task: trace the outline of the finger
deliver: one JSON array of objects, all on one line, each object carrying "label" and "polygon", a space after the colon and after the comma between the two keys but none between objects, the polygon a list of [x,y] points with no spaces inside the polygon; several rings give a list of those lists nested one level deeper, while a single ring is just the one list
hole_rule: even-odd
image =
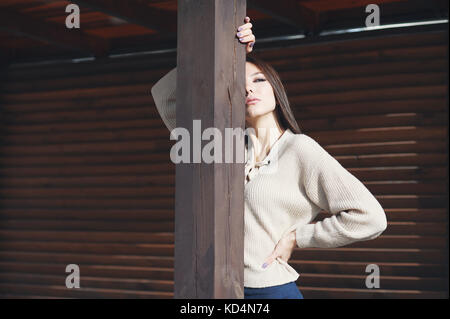
[{"label": "finger", "polygon": [[245,29],[250,29],[252,28],[252,24],[251,23],[247,23],[247,24],[242,25],[238,27],[238,31],[247,30]]},{"label": "finger", "polygon": [[278,255],[276,251],[274,251],[266,260],[262,266],[262,268],[266,268],[267,267],[276,259]]},{"label": "finger", "polygon": [[248,29],[247,30],[241,31],[237,33],[237,35],[239,38],[250,35],[251,33],[252,35],[252,31]]},{"label": "finger", "polygon": [[262,268],[266,268],[272,264],[272,263],[275,259],[276,258],[271,258],[267,260],[266,261],[262,266]]},{"label": "finger", "polygon": [[245,43],[249,42],[250,41],[254,41],[255,39],[255,37],[252,33],[251,35],[239,38],[240,42]]}]

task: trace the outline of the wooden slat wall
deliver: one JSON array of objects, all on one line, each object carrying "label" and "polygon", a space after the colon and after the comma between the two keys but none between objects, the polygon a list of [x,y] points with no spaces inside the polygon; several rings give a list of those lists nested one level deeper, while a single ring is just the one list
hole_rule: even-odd
[{"label": "wooden slat wall", "polygon": [[[1,91],[0,208],[0,297],[169,298],[173,296],[174,165],[170,162],[169,151],[173,142],[158,115],[149,92],[153,83],[175,65],[174,54],[158,58],[150,56],[97,62],[8,69],[2,73]],[[447,136],[447,45],[445,32],[424,33],[342,41],[258,52],[280,72],[299,123],[304,132],[313,137],[372,191],[385,209],[388,217],[388,228],[378,239],[335,249],[295,249],[290,264],[301,273],[297,283],[306,298],[446,298],[448,217],[446,181],[448,177]],[[81,289],[65,289],[65,265],[77,263],[81,270]],[[379,264],[381,289],[365,288],[366,264]],[[319,220],[328,216],[321,212]]]},{"label": "wooden slat wall", "polygon": [[[0,296],[11,296],[147,298],[171,298],[173,294],[174,166],[169,159],[169,134],[158,115],[150,93],[151,86],[175,64],[175,54],[163,58],[115,59],[108,61],[14,69],[8,70],[2,82],[1,106],[2,132],[0,175],[1,220],[0,227]],[[81,289],[69,289],[65,288],[65,266],[72,263],[80,265]]]}]

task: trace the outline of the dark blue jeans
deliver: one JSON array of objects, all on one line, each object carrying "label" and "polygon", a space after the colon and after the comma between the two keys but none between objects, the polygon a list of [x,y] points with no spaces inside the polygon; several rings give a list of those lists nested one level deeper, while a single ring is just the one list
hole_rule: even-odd
[{"label": "dark blue jeans", "polygon": [[261,288],[252,288],[244,287],[244,299],[304,299],[302,294],[298,288],[295,282],[290,282],[285,284],[281,285],[267,287]]}]

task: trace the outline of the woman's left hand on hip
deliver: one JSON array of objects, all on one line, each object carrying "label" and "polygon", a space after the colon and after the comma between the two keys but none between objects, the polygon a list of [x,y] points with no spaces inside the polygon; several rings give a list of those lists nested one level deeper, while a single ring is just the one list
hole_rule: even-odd
[{"label": "woman's left hand on hip", "polygon": [[280,239],[271,255],[268,257],[262,267],[265,268],[271,264],[274,260],[279,257],[286,262],[288,261],[291,255],[293,250],[296,246],[296,232],[295,230],[293,231],[288,233],[283,237]]}]

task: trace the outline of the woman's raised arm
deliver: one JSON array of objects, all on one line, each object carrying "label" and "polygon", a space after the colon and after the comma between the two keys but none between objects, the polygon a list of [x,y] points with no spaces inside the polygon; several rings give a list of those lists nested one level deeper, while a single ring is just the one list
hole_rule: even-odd
[{"label": "woman's raised arm", "polygon": [[177,73],[176,68],[174,68],[164,76],[152,87],[151,92],[157,109],[164,123],[169,130],[170,131],[176,127],[176,93]]},{"label": "woman's raised arm", "polygon": [[[170,132],[171,130],[176,127],[176,92],[177,72],[175,67],[159,80],[151,89],[151,93],[158,111],[164,123]],[[249,17],[246,17],[244,25],[239,26],[236,35],[239,39],[241,43],[246,43],[246,52],[248,53],[252,52],[255,41],[255,37],[252,33],[252,25]]]}]

